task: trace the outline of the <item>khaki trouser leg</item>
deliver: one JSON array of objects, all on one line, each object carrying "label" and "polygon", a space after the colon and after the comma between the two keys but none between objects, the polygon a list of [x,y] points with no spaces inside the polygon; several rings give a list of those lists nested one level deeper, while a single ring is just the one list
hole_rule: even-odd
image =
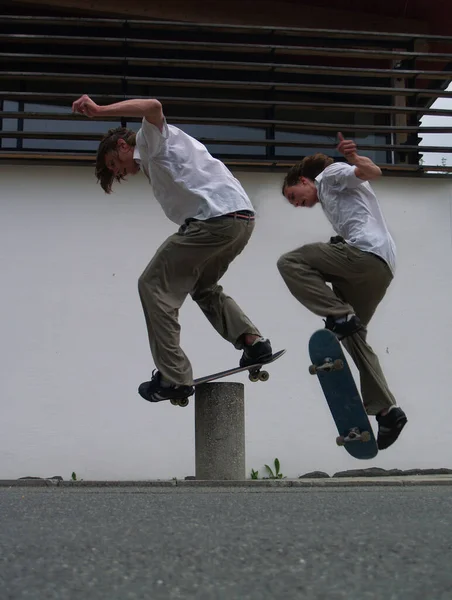
[{"label": "khaki trouser leg", "polygon": [[225,272],[229,264],[245,247],[251,235],[255,223],[242,219],[222,218],[205,222],[193,221],[184,229],[168,238],[159,249],[139,279],[138,287],[147,326],[151,350],[156,367],[168,382],[181,385],[192,385],[193,375],[190,362],[180,346],[180,326],[178,320],[179,310],[188,294],[192,295],[216,330],[227,340],[240,348],[239,338],[245,333],[253,333],[260,335],[258,331],[231,298],[224,294],[217,281]]},{"label": "khaki trouser leg", "polygon": [[339,298],[327,284],[334,277],[351,275],[347,270],[349,266],[349,261],[345,253],[336,245],[320,243],[309,244],[281,256],[277,264],[280,273],[289,289],[296,299],[305,306],[313,313],[323,317],[330,315],[337,317],[344,316],[354,311],[351,305]]},{"label": "khaki trouser leg", "polygon": [[219,334],[238,349],[243,348],[243,334],[261,335],[259,331],[244,313],[234,300],[223,292],[223,288],[217,283],[227,270],[229,265],[242,251],[248,242],[254,228],[254,222],[237,219],[222,219],[219,226],[215,225],[215,234],[224,236],[224,244],[221,252],[211,256],[209,261],[204,266],[191,294],[193,299],[201,309],[206,317]]},{"label": "khaki trouser leg", "polygon": [[[363,252],[344,243],[336,244],[317,243],[304,246],[281,257],[278,262],[278,267],[282,276],[292,293],[300,302],[317,315],[325,317],[329,315],[339,317],[354,312],[360,319],[364,327],[368,324],[378,305],[384,296],[393,276],[387,265],[371,254]],[[395,399],[390,391],[380,366],[378,358],[366,341],[366,329],[344,339],[343,343],[359,370],[362,396],[368,414],[375,414],[395,404]],[[326,283],[332,283],[332,290]]]}]

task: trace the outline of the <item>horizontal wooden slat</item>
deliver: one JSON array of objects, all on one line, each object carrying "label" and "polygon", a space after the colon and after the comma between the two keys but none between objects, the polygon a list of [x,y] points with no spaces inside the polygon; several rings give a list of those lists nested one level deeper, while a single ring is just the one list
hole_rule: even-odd
[{"label": "horizontal wooden slat", "polygon": [[[384,171],[398,171],[401,173],[411,173],[416,172],[424,174],[428,171],[434,171],[444,173],[452,173],[452,166],[422,165],[423,166],[418,165],[400,164],[396,165],[392,164],[378,163],[378,166]],[[271,166],[289,168],[297,161],[290,161],[287,159],[264,160],[230,159],[224,159],[223,162],[229,166],[253,166],[251,165],[266,167],[264,166],[271,167]]]},{"label": "horizontal wooden slat", "polygon": [[0,33],[0,41],[24,44],[51,44],[91,46],[110,46],[125,47],[129,50],[135,47],[146,48],[192,50],[211,52],[252,53],[260,54],[265,53],[271,53],[275,55],[295,55],[361,58],[380,60],[402,60],[421,59],[425,61],[452,61],[452,53],[435,53],[394,50],[369,49],[336,47],[305,46],[301,45],[260,44],[190,41],[192,40],[167,40],[134,38],[126,36],[122,37],[83,36],[73,35],[68,36]]},{"label": "horizontal wooden slat", "polygon": [[[49,152],[35,151],[12,151],[0,150],[0,161],[49,161],[53,164],[64,163],[94,164],[95,160],[95,154],[58,153],[53,151]],[[288,158],[266,160],[266,159],[245,159],[224,158],[222,162],[231,167],[243,167],[252,169],[257,167],[287,169],[291,167],[296,161]],[[452,166],[424,165],[423,166],[403,164],[396,165],[380,163],[378,165],[383,171],[404,173],[408,174],[417,173],[420,175],[428,175],[428,171],[446,174],[452,172]]]},{"label": "horizontal wooden slat", "polygon": [[[284,108],[292,110],[304,110],[350,112],[354,113],[391,114],[423,115],[440,116],[452,116],[452,109],[426,109],[422,107],[408,107],[367,104],[326,103],[313,101],[309,102],[297,102],[281,100],[267,100],[216,98],[207,98],[179,96],[165,96],[157,95],[158,99],[165,105],[183,105],[231,107],[264,108]],[[46,95],[44,99],[52,99],[56,102],[63,97],[71,102],[76,99],[74,94]],[[14,93],[0,92],[0,98],[10,98],[14,97],[24,101],[28,96],[18,92]],[[114,102],[133,97],[129,96],[118,95],[108,97],[106,102]],[[92,100],[96,99],[97,95],[92,95]],[[39,99],[39,94],[34,97]],[[15,116],[19,117],[20,113]]]},{"label": "horizontal wooden slat", "polygon": [[[272,126],[282,130],[318,131],[367,132],[390,133],[452,133],[452,127],[445,127],[427,126],[423,127],[355,124],[336,124],[315,122],[288,121],[276,119],[240,119],[216,117],[190,117],[171,115],[171,122],[182,124],[201,124],[222,125],[241,126],[265,128]],[[16,115],[20,114],[22,118],[48,120],[87,120],[82,116],[71,113],[48,113],[30,112],[22,113],[3,111],[0,116],[6,118],[6,115]],[[92,119],[104,122],[118,123],[120,119],[116,117],[104,117]],[[127,122],[141,122],[140,118],[127,118]],[[10,118],[18,118],[17,116]]]},{"label": "horizontal wooden slat", "polygon": [[184,117],[172,116],[172,121],[187,124],[191,123],[241,125],[245,126],[262,127],[267,127],[272,124],[277,128],[283,130],[289,129],[298,130],[325,131],[331,131],[335,132],[340,131],[392,133],[414,133],[418,132],[429,133],[452,133],[452,127],[437,127],[427,126],[423,127],[405,126],[387,126],[355,124],[346,124],[318,123],[279,120],[275,119],[234,119],[214,118]]},{"label": "horizontal wooden slat", "polygon": [[146,58],[128,57],[87,56],[14,53],[0,52],[0,58],[9,63],[16,61],[29,62],[39,62],[65,64],[123,65],[125,62],[130,65],[163,67],[172,68],[213,69],[256,71],[278,73],[290,73],[322,75],[386,78],[448,79],[452,76],[452,72],[446,71],[434,71],[398,69],[384,69],[291,64],[261,62],[230,61],[160,58],[150,57]]},{"label": "horizontal wooden slat", "polygon": [[[117,37],[91,36],[69,35],[50,35],[32,34],[10,33],[4,33],[0,32],[0,42],[19,44],[48,44],[52,45],[57,44],[75,46],[95,46],[99,45],[106,46],[119,47],[124,46],[125,38],[119,35]],[[158,44],[158,40],[149,40],[149,48]],[[162,40],[164,45],[165,40]]]},{"label": "horizontal wooden slat", "polygon": [[[207,137],[198,137],[197,139],[202,143],[208,145],[228,145],[254,147],[265,147],[269,146],[280,147],[315,148],[322,148],[334,150],[338,144],[334,142],[326,143],[314,141],[275,140],[271,139],[253,140],[241,138],[231,139],[226,139]],[[95,141],[99,141],[103,135],[102,133],[64,132],[0,130],[0,138],[17,139],[63,140],[74,141],[72,140]],[[389,145],[367,144],[359,143],[360,150],[385,151],[396,151],[412,153],[452,153],[452,147],[442,146]]]},{"label": "horizontal wooden slat", "polygon": [[111,27],[117,29],[123,28],[126,21],[122,19],[94,18],[90,17],[65,17],[18,15],[0,15],[0,22],[6,24],[19,25],[23,24],[36,26],[43,25],[47,26],[47,25],[59,27],[59,26],[80,27],[93,27],[97,28],[102,27]]},{"label": "horizontal wooden slat", "polygon": [[[452,91],[440,89],[406,88],[370,86],[337,85],[284,83],[278,82],[258,82],[244,81],[177,78],[148,77],[126,77],[110,75],[77,74],[59,73],[39,73],[31,71],[0,71],[0,79],[23,80],[42,80],[69,81],[80,82],[78,81],[120,84],[124,81],[133,84],[154,86],[158,85],[183,88],[188,87],[226,89],[237,89],[267,91],[277,91],[328,94],[354,94],[426,97],[436,98],[441,97],[448,98],[452,97]],[[0,92],[0,96],[14,98],[21,96],[26,97],[31,92],[10,91],[12,92]],[[48,98],[56,97],[56,94],[49,93]]]},{"label": "horizontal wooden slat", "polygon": [[[232,139],[221,139],[215,138],[199,137],[198,140],[205,145],[211,145],[215,144],[222,145],[266,146],[285,147],[296,147],[301,149],[318,148],[329,150],[336,150],[337,142],[326,143],[313,141],[309,142],[305,141],[302,142],[289,140],[279,141],[268,139],[264,140]],[[391,145],[367,144],[359,142],[358,146],[360,150],[382,151],[397,151],[415,153],[452,153],[452,147],[438,146]]]},{"label": "horizontal wooden slat", "polygon": [[388,32],[324,29],[275,27],[264,26],[236,25],[166,21],[112,19],[76,17],[63,17],[21,16],[1,15],[0,20],[7,23],[42,25],[69,26],[73,25],[89,27],[107,27],[122,28],[126,22],[130,28],[153,29],[170,29],[174,31],[197,31],[202,28],[211,31],[231,33],[276,34],[288,36],[294,36],[349,39],[361,39],[366,40],[373,39],[406,42],[417,39],[429,41],[447,42],[452,43],[452,36],[447,36],[407,33],[394,33]]},{"label": "horizontal wooden slat", "polygon": [[25,160],[42,161],[42,160],[51,161],[55,164],[63,162],[82,163],[94,163],[96,159],[95,153],[82,153],[64,152],[48,151],[50,152],[22,150],[18,151],[10,150],[0,150],[0,162],[8,160],[21,161]]}]

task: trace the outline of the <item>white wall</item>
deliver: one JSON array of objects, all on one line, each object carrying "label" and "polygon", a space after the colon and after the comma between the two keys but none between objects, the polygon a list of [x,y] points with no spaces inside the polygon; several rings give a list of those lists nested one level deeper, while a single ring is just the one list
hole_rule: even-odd
[{"label": "white wall", "polygon": [[[185,410],[166,402],[153,405],[142,400],[135,391],[140,382],[149,378],[153,366],[137,291],[137,278],[162,240],[175,230],[151,196],[151,189],[141,175],[120,186],[116,194],[107,197],[96,184],[91,168],[3,165],[0,169],[1,334],[0,339],[0,478],[61,475],[67,480],[74,470],[81,479],[172,478],[194,474],[194,424],[193,401]],[[246,383],[247,470],[257,469],[279,457],[284,474],[293,477],[317,468],[332,474],[337,470],[373,466],[387,468],[452,467],[451,371],[452,353],[451,183],[446,181],[384,178],[374,184],[399,250],[398,274],[370,326],[369,341],[379,355],[391,388],[410,420],[398,443],[369,462],[357,462],[335,444],[336,431],[316,377],[309,376],[307,346],[310,334],[324,324],[292,298],[275,268],[279,254],[310,241],[328,240],[331,230],[320,209],[292,209],[280,195],[281,174],[238,173],[257,209],[257,225],[251,243],[222,280],[226,289],[272,341],[274,349],[287,348],[287,355],[272,366],[269,383],[249,383],[244,373],[235,379]],[[181,311],[182,345],[193,361],[195,377],[235,365],[241,355],[216,334],[190,298]]]}]

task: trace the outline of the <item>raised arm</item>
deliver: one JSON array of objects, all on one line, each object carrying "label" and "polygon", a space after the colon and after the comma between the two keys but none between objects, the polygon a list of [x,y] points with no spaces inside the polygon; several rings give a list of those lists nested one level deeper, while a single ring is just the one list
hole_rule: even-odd
[{"label": "raised arm", "polygon": [[161,103],[155,99],[135,99],[127,100],[112,104],[103,106],[97,104],[87,95],[83,95],[73,103],[72,108],[73,112],[82,114],[88,117],[109,117],[113,116],[124,117],[144,117],[149,122],[158,127],[161,131],[163,127],[163,122],[164,118]]},{"label": "raised arm", "polygon": [[379,177],[382,173],[380,168],[370,159],[357,154],[357,146],[353,140],[345,140],[341,132],[338,133],[339,144],[337,150],[344,155],[348,162],[356,167],[355,172],[356,177],[365,181],[373,180]]}]

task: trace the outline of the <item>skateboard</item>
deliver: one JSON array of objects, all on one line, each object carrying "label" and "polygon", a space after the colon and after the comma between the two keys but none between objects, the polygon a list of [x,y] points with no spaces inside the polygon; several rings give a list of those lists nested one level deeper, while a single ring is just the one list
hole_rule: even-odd
[{"label": "skateboard", "polygon": [[377,455],[378,450],[374,434],[352,374],[336,335],[327,329],[315,331],[309,341],[309,352],[312,363],[309,368],[310,373],[317,376],[337,427],[339,435],[336,439],[337,445],[344,447],[350,455],[358,459],[371,459]]},{"label": "skateboard", "polygon": [[[245,371],[249,371],[249,379],[251,382],[264,381],[268,381],[270,376],[267,370],[262,370],[262,367],[273,362],[282,356],[287,351],[284,349],[272,354],[271,358],[264,363],[258,363],[244,367],[237,367],[212,374],[194,380],[194,385],[195,387],[199,385]],[[186,407],[189,403],[189,398],[184,398],[182,399],[170,399],[171,404],[177,406]]]}]

